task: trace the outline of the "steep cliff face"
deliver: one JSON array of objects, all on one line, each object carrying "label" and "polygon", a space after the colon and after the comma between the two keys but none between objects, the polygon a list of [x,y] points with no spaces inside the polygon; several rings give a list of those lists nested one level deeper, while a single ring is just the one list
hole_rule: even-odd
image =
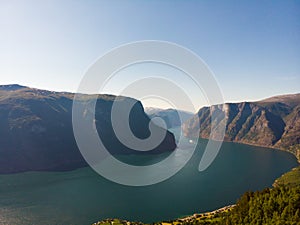
[{"label": "steep cliff face", "polygon": [[[11,85],[7,86],[0,86],[0,173],[8,173],[24,171],[43,170],[69,170],[87,165],[82,157],[77,146],[73,133],[72,122],[72,106],[74,94],[68,93],[60,93],[28,88],[17,85]],[[115,135],[112,128],[110,112],[112,105],[115,101],[119,104],[126,106],[127,102],[134,102],[134,106],[130,114],[130,127],[135,135],[140,138],[146,138],[150,135],[149,128],[149,119],[145,113],[140,102],[130,98],[123,97],[117,100],[114,96],[107,95],[95,96],[89,96],[85,95],[84,98],[89,99],[93,99],[97,98],[95,122],[97,130],[101,130],[100,135],[109,151],[113,154],[120,154],[139,153],[124,146]],[[144,154],[151,154],[174,150],[176,146],[174,136],[168,132],[162,143],[156,148]],[[82,115],[83,119],[87,115]],[[156,129],[162,129],[157,126]]]},{"label": "steep cliff face", "polygon": [[[183,125],[183,129],[186,136],[191,137],[199,136],[202,138],[210,138],[211,126],[215,126],[226,121],[226,127],[224,140],[268,147],[273,147],[289,151],[296,155],[299,159],[300,129],[300,94],[296,94],[292,95],[279,96],[261,101],[255,102],[229,103],[222,105],[201,108],[197,114]],[[219,118],[215,118],[212,122],[212,114],[218,112]],[[212,138],[217,139],[221,135],[215,134]]]},{"label": "steep cliff face", "polygon": [[286,149],[296,155],[299,160],[300,158],[300,106],[298,106],[294,108],[294,110],[285,118],[286,122],[286,125],[284,129],[284,132],[282,136],[279,141],[275,144],[275,147]]}]

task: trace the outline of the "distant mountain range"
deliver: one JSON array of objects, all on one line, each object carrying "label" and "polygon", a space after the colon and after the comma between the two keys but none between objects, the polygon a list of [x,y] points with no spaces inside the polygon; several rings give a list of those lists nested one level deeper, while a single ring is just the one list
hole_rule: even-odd
[{"label": "distant mountain range", "polygon": [[[199,110],[197,114],[183,124],[184,134],[189,137],[194,137],[209,138],[212,123],[214,127],[216,127],[227,119],[225,137],[225,141],[229,141],[242,143],[259,146],[275,148],[288,151],[294,154],[300,160],[300,94],[292,94],[290,95],[286,95],[278,96],[255,102],[227,103],[223,105],[216,105],[209,107],[204,107]],[[221,117],[216,118],[213,122],[210,115],[217,111],[220,112]],[[213,138],[217,140],[220,138],[217,132]]]},{"label": "distant mountain range", "polygon": [[[18,85],[0,85],[0,173],[10,173],[26,171],[49,170],[69,170],[81,167],[86,166],[86,162],[81,155],[78,148],[73,134],[72,121],[72,106],[74,94],[65,92],[55,92],[30,88]],[[87,101],[95,99],[97,100],[96,108],[95,123],[99,134],[107,149],[113,154],[129,154],[138,152],[124,146],[117,138],[114,133],[111,122],[111,108],[113,103],[120,104],[122,107],[132,103],[134,104],[129,120],[131,131],[139,138],[146,138],[150,135],[149,126],[150,119],[144,112],[142,104],[138,101],[132,98],[122,97],[116,100],[116,96],[106,95],[82,95]],[[156,148],[144,154],[154,154],[174,150],[176,146],[174,137],[172,133],[168,132],[162,143]],[[82,115],[82,119],[86,119],[88,115]],[[155,130],[162,128],[155,126]],[[122,118],[122,109],[119,114]]]},{"label": "distant mountain range", "polygon": [[[177,127],[183,125],[181,124],[193,117],[194,114],[193,113],[181,110],[169,109],[163,109],[148,107],[147,108],[146,106],[145,111],[150,118],[153,118],[158,117],[162,119],[163,119],[167,126],[167,128]],[[182,118],[182,122],[181,120]]]}]

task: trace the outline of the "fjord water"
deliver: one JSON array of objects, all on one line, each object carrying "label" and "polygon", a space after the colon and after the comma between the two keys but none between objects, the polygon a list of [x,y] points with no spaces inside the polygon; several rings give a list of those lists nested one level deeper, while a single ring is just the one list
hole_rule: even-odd
[{"label": "fjord water", "polygon": [[[87,225],[106,218],[118,218],[138,221],[149,222],[172,219],[197,212],[204,212],[234,203],[245,191],[262,189],[266,187],[270,187],[275,179],[297,165],[297,159],[292,155],[282,151],[232,143],[224,143],[216,159],[206,171],[198,172],[198,165],[201,158],[206,141],[200,139],[200,144],[192,158],[189,162],[181,171],[171,178],[159,184],[143,187],[129,187],[110,182],[97,174],[89,168],[84,168],[67,172],[31,172],[0,176],[0,224],[18,225],[45,224],[58,224]],[[153,156],[131,156],[129,160],[139,163],[153,161]],[[165,158],[164,154],[156,157]]]}]

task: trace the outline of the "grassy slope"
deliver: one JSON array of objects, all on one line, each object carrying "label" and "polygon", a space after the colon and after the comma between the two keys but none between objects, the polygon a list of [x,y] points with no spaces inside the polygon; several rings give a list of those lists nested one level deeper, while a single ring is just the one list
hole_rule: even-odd
[{"label": "grassy slope", "polygon": [[273,186],[275,187],[286,186],[294,187],[295,186],[300,186],[300,166],[299,166],[284,174],[274,182]]}]

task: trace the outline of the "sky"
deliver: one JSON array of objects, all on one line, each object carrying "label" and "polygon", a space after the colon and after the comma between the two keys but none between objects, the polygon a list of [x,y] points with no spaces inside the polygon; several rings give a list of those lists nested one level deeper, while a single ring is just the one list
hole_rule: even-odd
[{"label": "sky", "polygon": [[[11,84],[15,83],[32,87],[57,91],[68,91],[75,92],[82,78],[90,66],[100,57],[112,49],[130,42],[145,40],[161,40],[175,43],[189,49],[198,55],[209,67],[214,74],[226,102],[250,101],[261,99],[275,95],[300,92],[300,1],[192,1],[166,0],[138,1],[116,0],[112,1],[56,0],[45,1],[31,0],[0,0],[0,84]],[[136,79],[143,73],[164,74],[170,77],[174,77],[175,72],[158,66],[149,67],[145,65],[119,72],[119,76],[127,79],[131,76]],[[107,93],[117,94],[117,90],[125,86],[119,78],[106,88]],[[204,98],[195,93],[191,95],[197,108],[206,104]],[[162,102],[149,101],[145,106],[166,107]],[[179,84],[186,81],[178,79]],[[193,91],[191,85],[188,91]]]}]

